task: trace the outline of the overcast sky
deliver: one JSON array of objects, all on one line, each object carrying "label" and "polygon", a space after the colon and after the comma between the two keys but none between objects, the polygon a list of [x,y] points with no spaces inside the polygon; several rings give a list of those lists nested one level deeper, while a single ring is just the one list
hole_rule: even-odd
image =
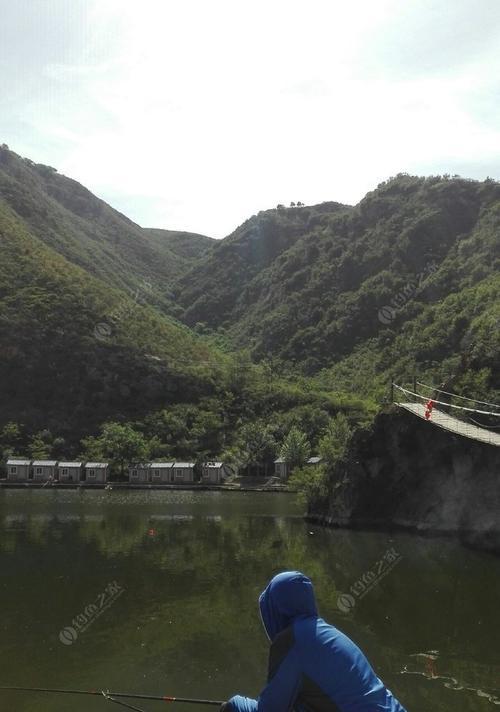
[{"label": "overcast sky", "polygon": [[500,177],[500,0],[239,0],[0,0],[0,140],[19,154],[48,165],[77,180],[142,226],[189,230],[221,238],[256,211],[299,200],[307,204],[330,200],[354,203],[383,180],[401,171],[419,174],[456,173],[473,178]]}]

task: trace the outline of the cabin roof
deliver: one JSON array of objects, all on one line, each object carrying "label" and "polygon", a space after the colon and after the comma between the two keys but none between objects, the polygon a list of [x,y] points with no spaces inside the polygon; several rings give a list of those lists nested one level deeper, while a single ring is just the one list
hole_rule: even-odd
[{"label": "cabin roof", "polygon": [[22,459],[9,458],[7,461],[7,465],[22,466],[26,466],[31,464],[31,461]]},{"label": "cabin roof", "polygon": [[57,461],[51,460],[34,460],[32,464],[33,466],[37,466],[39,467],[44,466],[49,467],[53,467],[57,465]]},{"label": "cabin roof", "polygon": [[79,468],[81,467],[83,463],[81,462],[59,462],[59,467],[66,468]]},{"label": "cabin roof", "polygon": [[224,465],[223,464],[222,462],[216,462],[210,461],[205,463],[205,467],[210,468],[220,468]]},{"label": "cabin roof", "polygon": [[86,469],[104,469],[108,467],[108,463],[98,462],[87,462],[85,466]]},{"label": "cabin roof", "polygon": [[175,462],[173,466],[175,467],[173,468],[190,468],[194,467],[195,463],[189,462]]},{"label": "cabin roof", "polygon": [[307,461],[307,464],[318,464],[322,459],[321,457],[317,456],[312,456],[314,457],[310,457]]},{"label": "cabin roof", "polygon": [[274,462],[275,464],[286,463],[286,461],[282,458],[277,458]]},{"label": "cabin roof", "polygon": [[174,463],[172,462],[155,462],[150,464],[151,468],[157,469],[161,469],[170,468],[172,467]]}]

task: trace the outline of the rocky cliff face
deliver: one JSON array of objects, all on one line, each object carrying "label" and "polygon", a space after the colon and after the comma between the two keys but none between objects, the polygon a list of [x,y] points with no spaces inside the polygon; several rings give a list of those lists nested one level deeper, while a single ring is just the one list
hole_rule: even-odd
[{"label": "rocky cliff face", "polygon": [[338,465],[329,482],[328,495],[323,499],[311,503],[308,515],[312,519],[333,526],[368,527],[401,527],[427,532],[456,533],[463,542],[500,554],[500,448],[479,443],[444,431],[403,411],[391,409],[378,415],[371,430],[358,433],[354,439],[346,460]]}]

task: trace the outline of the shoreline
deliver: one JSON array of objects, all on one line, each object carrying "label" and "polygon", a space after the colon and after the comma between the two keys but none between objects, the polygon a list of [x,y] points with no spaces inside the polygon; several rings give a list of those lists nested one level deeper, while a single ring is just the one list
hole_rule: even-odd
[{"label": "shoreline", "polygon": [[264,487],[266,486],[251,485],[235,486],[220,484],[187,483],[179,484],[168,483],[164,484],[115,482],[95,483],[81,482],[77,483],[41,482],[11,482],[3,480],[0,483],[0,489],[31,489],[35,490],[46,489],[54,489],[63,490],[68,489],[105,490],[109,491],[118,490],[191,491],[212,491],[235,492],[255,492],[295,494],[297,491],[282,485]]}]

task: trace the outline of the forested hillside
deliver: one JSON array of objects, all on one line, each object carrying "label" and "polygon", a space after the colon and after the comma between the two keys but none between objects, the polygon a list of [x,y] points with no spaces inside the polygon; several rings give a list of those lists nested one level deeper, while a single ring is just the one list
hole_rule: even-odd
[{"label": "forested hillside", "polygon": [[216,239],[202,235],[180,231],[173,231],[162,229],[147,228],[143,230],[151,239],[159,250],[164,252],[167,259],[171,259],[174,255],[184,262],[184,267],[188,266],[192,260],[197,260],[201,258],[206,254],[208,250],[216,244]]},{"label": "forested hillside", "polygon": [[[269,469],[287,432],[295,426],[306,432],[310,446],[315,447],[330,419],[342,411],[353,424],[367,420],[374,405],[339,392],[312,385],[305,379],[267,363],[255,365],[246,353],[224,353],[164,313],[169,282],[160,275],[183,270],[190,261],[199,261],[213,242],[203,236],[159,230],[142,230],[73,182],[42,166],[35,166],[4,148],[0,153],[0,398],[0,462],[11,453],[60,457],[76,456],[113,458],[119,448],[126,447],[130,457],[197,458],[220,456],[254,470]],[[103,452],[100,432],[117,437]]]},{"label": "forested hillside", "polygon": [[22,158],[5,147],[0,147],[0,198],[22,219],[33,234],[73,264],[83,268],[100,279],[133,295],[140,291],[148,302],[164,310],[169,310],[170,303],[169,292],[170,283],[181,275],[212,240],[203,236],[165,231],[151,231],[145,230],[95,196],[76,181],[59,174],[56,169]]},{"label": "forested hillside", "polygon": [[36,425],[72,431],[89,428],[106,418],[139,415],[148,412],[161,404],[195,399],[212,391],[218,357],[184,328],[173,323],[140,300],[134,300],[127,293],[109,286],[69,262],[28,232],[24,223],[4,204],[0,203],[0,399],[2,403],[2,420],[10,414],[11,418]]},{"label": "forested hillside", "polygon": [[[286,255],[316,227],[327,221],[330,216],[349,212],[349,208],[337,203],[326,203],[312,208],[280,208],[276,210],[262,212],[246,221],[229,236],[215,244],[201,265],[197,264],[178,281],[173,291],[175,300],[184,310],[183,318],[189,326],[199,324],[210,329],[226,328],[236,337],[243,335],[247,346],[253,327],[248,324],[248,330],[238,328],[238,323],[250,316],[250,312],[259,311],[259,295],[254,288],[266,273],[287,259]],[[280,286],[268,284],[269,288]],[[280,291],[275,295],[278,300]],[[301,281],[297,275],[297,284]]]},{"label": "forested hillside", "polygon": [[399,379],[410,376],[416,370],[428,374],[429,379],[449,377],[466,358],[481,382],[481,387],[500,389],[495,370],[498,366],[500,309],[500,185],[493,181],[480,182],[448,177],[421,178],[401,175],[379,186],[352,209],[334,204],[267,211],[256,216],[215,247],[204,265],[195,267],[181,278],[173,292],[184,309],[183,320],[192,327],[199,321],[237,345],[250,347],[256,359],[271,356],[299,366],[306,374],[319,374],[323,383],[338,383],[355,391],[377,390],[392,377]]},{"label": "forested hillside", "polygon": [[[500,185],[490,180],[481,183],[458,178],[397,176],[370,193],[355,208],[332,202],[310,207],[280,208],[256,214],[221,242],[200,235],[139,227],[70,179],[45,166],[36,165],[3,147],[0,157],[0,450],[59,455],[82,454],[81,437],[98,434],[106,423],[122,424],[128,431],[103,430],[142,442],[137,456],[194,458],[221,456],[251,471],[269,471],[275,456],[288,450],[292,461],[300,464],[308,453],[322,451],[326,462],[335,460],[355,427],[369,421],[388,392],[389,379],[407,380],[416,373],[433,383],[454,377],[454,390],[495,399],[500,396]],[[83,454],[107,457],[102,440],[87,440]]]}]

